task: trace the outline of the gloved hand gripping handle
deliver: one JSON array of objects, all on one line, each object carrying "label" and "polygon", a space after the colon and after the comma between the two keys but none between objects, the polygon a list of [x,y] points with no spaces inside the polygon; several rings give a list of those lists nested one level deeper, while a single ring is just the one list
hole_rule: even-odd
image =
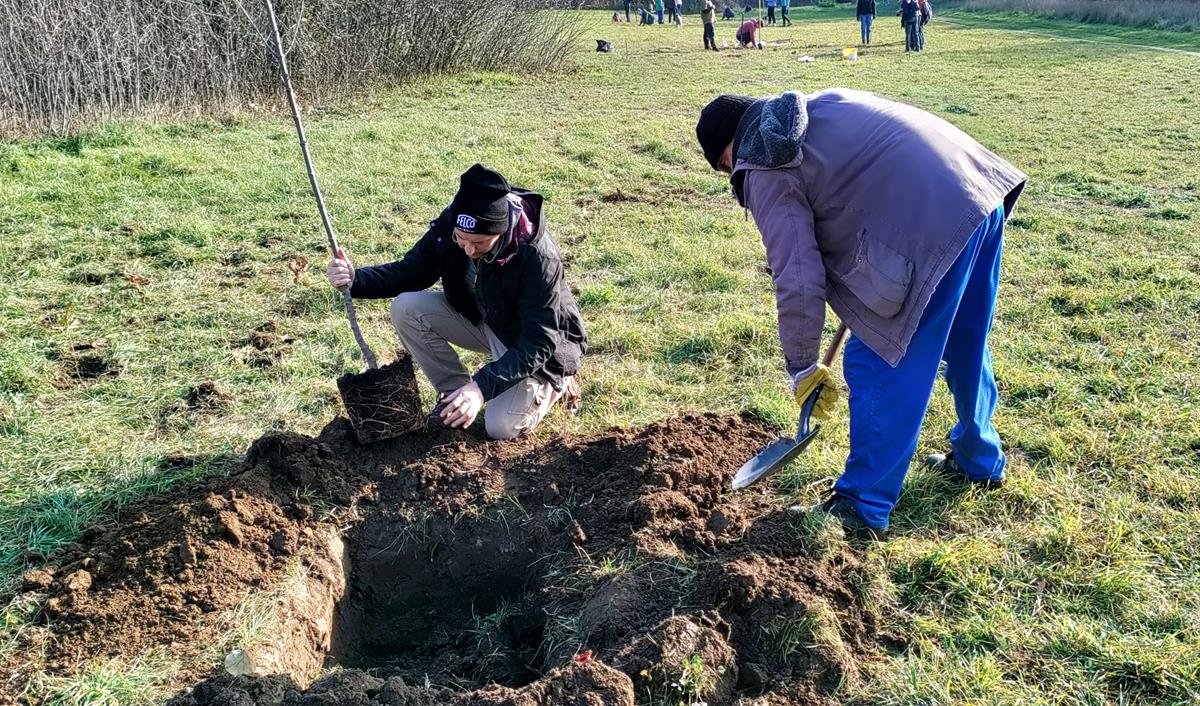
[{"label": "gloved hand gripping handle", "polygon": [[[810,418],[817,401],[825,385],[823,383],[814,388],[802,405],[797,431],[795,439],[800,440],[819,432],[820,426],[810,429]],[[832,365],[844,342],[849,331],[845,323],[840,323],[833,340],[828,348],[822,361],[822,365],[828,367]]]}]

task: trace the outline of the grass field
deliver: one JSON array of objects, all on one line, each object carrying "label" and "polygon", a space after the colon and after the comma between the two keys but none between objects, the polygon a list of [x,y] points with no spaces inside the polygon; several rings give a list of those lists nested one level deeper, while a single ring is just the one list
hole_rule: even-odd
[{"label": "grass field", "polygon": [[1025,13],[974,10],[962,12],[957,5],[937,12],[938,18],[956,26],[999,29],[1082,41],[1086,43],[1106,42],[1196,53],[1200,52],[1200,33],[1193,31],[1165,31],[1145,28],[1052,19]]},{"label": "grass field", "polygon": [[1200,7],[1189,0],[1143,0],[1133,3],[1110,0],[967,0],[959,2],[950,1],[972,11],[991,11],[1016,12],[1043,17],[1075,20],[1095,25],[1119,25],[1160,29],[1185,32],[1193,32],[1200,28]]},{"label": "grass field", "polygon": [[[307,128],[335,225],[358,263],[398,257],[453,194],[458,173],[478,159],[545,195],[593,341],[584,379],[585,406],[579,418],[550,417],[547,432],[643,423],[689,410],[757,410],[786,427],[794,422],[774,326],[774,307],[757,233],[695,148],[693,128],[700,106],[718,92],[767,93],[841,86],[871,90],[942,115],[1030,174],[1030,185],[1010,228],[993,350],[1003,400],[996,420],[1011,454],[1011,483],[996,494],[965,492],[915,469],[893,520],[894,541],[868,550],[894,581],[899,610],[892,629],[910,639],[910,651],[872,666],[873,679],[847,703],[1187,704],[1200,692],[1200,245],[1200,57],[1017,33],[1004,18],[953,14],[965,24],[934,21],[924,55],[905,55],[898,21],[880,16],[874,44],[856,64],[835,59],[858,38],[852,9],[793,8],[794,27],[766,29],[767,51],[704,53],[696,17],[685,28],[609,26],[607,13],[588,13],[574,67],[557,76],[476,75],[438,78],[308,114]],[[334,378],[360,366],[338,300],[323,280],[324,243],[287,116],[277,113],[221,122],[118,124],[71,139],[0,144],[0,581],[10,589],[21,571],[123,502],[229,466],[250,441],[271,428],[316,431],[337,411]],[[154,698],[153,655],[124,672],[111,667],[89,682],[46,682],[46,699],[60,703],[133,703]],[[802,461],[776,481],[782,501],[813,501],[837,474],[847,448],[845,409]],[[63,360],[74,344],[101,338],[120,372],[79,383],[62,376]],[[918,453],[940,450],[953,418],[950,400],[938,388]],[[202,414],[175,403],[208,380],[217,382],[234,400],[218,414]],[[1113,29],[1102,39],[1200,50],[1186,35]],[[393,347],[383,302],[361,307],[369,339],[381,350]],[[26,616],[16,604],[0,620],[0,650],[9,649]],[[255,348],[254,328],[273,320],[279,348]],[[1038,20],[1036,30],[1071,37],[1080,25]],[[593,53],[592,37],[613,40],[615,54]],[[718,24],[718,42],[733,42],[734,22]]]}]

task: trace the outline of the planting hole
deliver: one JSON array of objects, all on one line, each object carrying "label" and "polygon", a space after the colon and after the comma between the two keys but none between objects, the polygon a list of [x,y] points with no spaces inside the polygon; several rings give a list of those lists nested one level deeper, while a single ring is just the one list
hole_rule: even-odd
[{"label": "planting hole", "polygon": [[338,665],[403,677],[410,683],[422,683],[426,676],[436,683],[465,688],[493,683],[522,687],[541,676],[544,616],[535,583],[538,554],[527,528],[482,519],[457,521],[442,516],[406,522],[382,512],[365,519],[350,547],[347,590],[335,617],[330,656]]}]

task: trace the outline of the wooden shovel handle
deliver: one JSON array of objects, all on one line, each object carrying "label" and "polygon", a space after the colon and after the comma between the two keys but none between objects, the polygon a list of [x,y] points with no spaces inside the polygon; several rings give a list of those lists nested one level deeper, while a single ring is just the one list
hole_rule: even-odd
[{"label": "wooden shovel handle", "polygon": [[[270,21],[275,50],[280,70],[280,78],[286,93],[311,187],[332,256],[339,257],[340,247],[336,236],[331,224],[319,185],[306,138],[296,97],[291,83],[284,49],[272,0],[264,0]],[[343,303],[354,338],[369,369],[378,369],[376,356],[367,343],[358,323],[352,298],[347,287],[342,293]]]},{"label": "wooden shovel handle", "polygon": [[827,367],[832,365],[838,354],[849,332],[847,325],[844,322],[840,322],[833,339],[821,363]]}]

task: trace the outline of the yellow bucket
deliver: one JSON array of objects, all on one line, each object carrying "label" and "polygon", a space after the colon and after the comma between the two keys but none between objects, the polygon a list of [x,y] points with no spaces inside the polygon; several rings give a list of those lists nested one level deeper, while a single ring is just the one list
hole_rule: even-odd
[{"label": "yellow bucket", "polygon": [[858,53],[857,48],[846,48],[842,50],[842,59],[850,61],[858,61]]}]

